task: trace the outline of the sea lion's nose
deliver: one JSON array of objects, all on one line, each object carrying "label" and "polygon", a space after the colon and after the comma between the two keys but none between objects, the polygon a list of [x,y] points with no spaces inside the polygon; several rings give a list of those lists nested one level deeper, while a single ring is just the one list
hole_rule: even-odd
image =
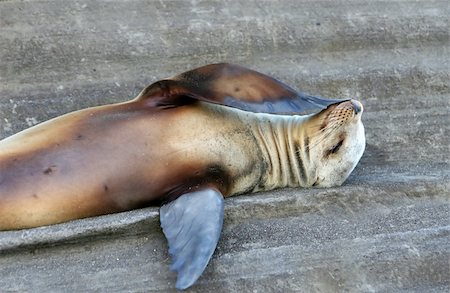
[{"label": "sea lion's nose", "polygon": [[356,114],[362,113],[363,111],[363,104],[362,106],[361,102],[357,101],[358,100],[351,99],[351,103],[353,107]]}]

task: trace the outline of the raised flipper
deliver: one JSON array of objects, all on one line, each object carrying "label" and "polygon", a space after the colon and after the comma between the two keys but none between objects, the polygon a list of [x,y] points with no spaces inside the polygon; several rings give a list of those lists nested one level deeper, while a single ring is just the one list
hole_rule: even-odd
[{"label": "raised flipper", "polygon": [[172,257],[172,264],[170,269],[178,273],[176,285],[176,289],[185,289],[191,286],[199,277],[206,267],[217,245],[222,228],[223,222],[224,205],[222,193],[214,189],[206,189],[184,194],[175,200],[164,205],[160,209],[160,218],[161,226],[169,244],[169,252]]},{"label": "raised flipper", "polygon": [[318,112],[332,104],[343,102],[350,99],[327,99],[298,92],[287,85],[269,76],[241,66],[230,64],[222,63],[208,65],[186,72],[174,77],[158,81],[145,88],[138,96],[136,100],[146,101],[149,106],[163,108],[177,107],[197,100],[224,105],[252,112],[257,112],[277,114],[304,114]]}]

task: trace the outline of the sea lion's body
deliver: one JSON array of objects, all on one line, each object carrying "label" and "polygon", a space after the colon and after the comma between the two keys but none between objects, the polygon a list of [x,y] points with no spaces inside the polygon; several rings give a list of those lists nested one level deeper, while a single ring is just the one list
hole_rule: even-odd
[{"label": "sea lion's body", "polygon": [[[220,64],[203,67],[170,79],[152,84],[135,99],[128,102],[89,108],[64,115],[48,121],[0,141],[0,230],[21,229],[64,222],[69,220],[123,211],[154,204],[161,204],[161,223],[175,260],[173,268],[179,272],[177,288],[187,288],[198,278],[215,249],[223,221],[223,197],[289,186],[334,186],[342,184],[359,161],[364,149],[364,129],[361,122],[362,104],[353,100],[330,100],[299,94],[283,84],[264,75],[238,66]],[[304,116],[279,114],[286,111],[296,113],[304,108],[319,109],[320,113]]]},{"label": "sea lion's body", "polygon": [[[216,174],[208,174],[208,168],[213,168],[212,172],[217,171],[231,173],[225,169],[238,169],[242,166],[228,166],[234,162],[238,165],[243,161],[231,159],[243,149],[234,149],[238,145],[230,143],[234,138],[226,136],[235,128],[243,127],[230,118],[218,119],[200,105],[180,107],[164,112],[149,110],[134,103],[126,103],[85,110],[67,115],[50,121],[3,141],[0,147],[0,229],[24,228],[61,222],[73,219],[132,209],[171,196],[177,196],[177,190],[183,189],[183,184],[192,184],[196,180],[206,180]],[[222,184],[224,195],[231,189],[226,183]],[[248,136],[244,133],[235,135],[241,138]],[[241,160],[252,160],[243,154]],[[223,148],[215,148],[219,144],[223,144]],[[224,131],[216,131],[219,126]]]},{"label": "sea lion's body", "polygon": [[[92,108],[65,115],[49,121],[4,140],[0,145],[0,229],[24,228],[50,224],[85,217],[128,210],[176,198],[187,189],[211,183],[226,196],[290,185],[295,185],[296,179],[289,175],[281,182],[268,182],[268,153],[262,147],[268,145],[269,140],[263,136],[287,136],[282,127],[289,119],[300,128],[304,117],[258,114],[201,102],[161,111],[145,107],[141,101],[131,102]],[[290,168],[286,161],[284,168]],[[272,130],[264,131],[268,126]],[[304,185],[308,182],[298,182]]]}]

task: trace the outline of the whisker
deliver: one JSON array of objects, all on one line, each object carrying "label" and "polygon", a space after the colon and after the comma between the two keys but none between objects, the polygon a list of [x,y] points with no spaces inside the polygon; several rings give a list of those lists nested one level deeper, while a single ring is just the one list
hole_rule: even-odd
[{"label": "whisker", "polygon": [[339,127],[339,124],[337,123],[329,123],[326,127],[312,134],[313,138],[315,136],[317,136],[317,138],[314,142],[309,144],[307,147],[309,147],[310,150],[314,148],[324,141],[328,138],[330,133],[331,133]]},{"label": "whisker", "polygon": [[310,150],[316,147],[325,141],[329,138],[331,133],[343,125],[347,117],[341,117],[345,114],[343,110],[333,115],[327,116],[327,122],[326,126],[322,128],[323,123],[319,122],[315,123],[310,127],[313,129],[318,129],[309,136],[315,138],[315,139],[311,141],[306,145],[303,146]]}]

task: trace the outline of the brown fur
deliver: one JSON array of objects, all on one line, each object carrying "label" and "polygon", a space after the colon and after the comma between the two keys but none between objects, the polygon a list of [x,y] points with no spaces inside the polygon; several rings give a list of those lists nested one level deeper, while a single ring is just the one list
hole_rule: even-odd
[{"label": "brown fur", "polygon": [[[0,230],[27,228],[57,223],[80,218],[122,211],[172,200],[185,193],[207,186],[217,189],[225,196],[289,186],[310,186],[325,182],[328,186],[342,183],[357,163],[363,151],[362,140],[357,141],[356,154],[347,159],[345,168],[340,168],[343,175],[338,177],[321,175],[331,180],[318,177],[318,166],[327,165],[327,170],[333,173],[337,163],[325,162],[327,155],[345,130],[344,124],[353,124],[353,132],[363,129],[360,118],[354,119],[352,102],[300,96],[290,88],[267,76],[238,66],[219,64],[196,69],[172,79],[155,83],[143,91],[136,99],[129,102],[90,108],[61,116],[21,132],[0,142]],[[287,106],[292,106],[292,111],[304,107],[329,107],[314,116],[301,117],[255,113],[262,106],[262,110],[285,111]],[[249,112],[220,105],[237,103]],[[347,147],[353,143],[346,140]],[[333,135],[323,131],[332,131]]]},{"label": "brown fur", "polygon": [[[127,210],[175,198],[186,191],[211,183],[226,196],[231,193],[230,180],[243,170],[242,165],[249,165],[252,170],[259,166],[250,163],[256,154],[240,148],[238,144],[231,145],[230,141],[252,141],[237,120],[217,118],[217,113],[206,111],[201,103],[187,107],[180,107],[165,111],[156,111],[141,106],[140,101],[94,108],[66,115],[33,128],[1,142],[0,149],[0,229],[18,229],[56,223],[79,218]],[[237,161],[233,159],[235,152],[244,154]],[[224,131],[218,136],[214,135],[220,127]]]}]

